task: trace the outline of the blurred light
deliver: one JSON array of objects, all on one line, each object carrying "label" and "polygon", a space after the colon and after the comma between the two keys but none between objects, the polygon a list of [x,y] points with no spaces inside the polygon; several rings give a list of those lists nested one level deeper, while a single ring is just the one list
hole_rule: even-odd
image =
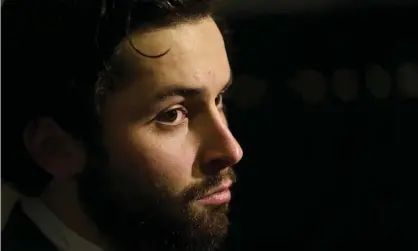
[{"label": "blurred light", "polygon": [[312,104],[316,104],[324,100],[327,90],[327,85],[326,81],[324,77],[320,72],[313,70],[307,69],[309,70],[304,70],[298,73],[294,79],[290,83],[296,91],[300,93],[303,100],[308,103]]},{"label": "blurred light", "polygon": [[366,69],[366,85],[370,92],[377,98],[383,99],[388,97],[390,93],[391,89],[391,78],[388,72],[384,70],[381,66],[376,65],[372,65]]},{"label": "blurred light", "polygon": [[417,98],[418,96],[418,65],[415,63],[404,63],[398,70],[396,79],[397,79],[398,86],[401,93],[406,97],[410,97]]},{"label": "blurred light", "polygon": [[233,87],[234,87],[233,93],[231,101],[238,107],[243,108],[249,108],[257,106],[261,101],[266,91],[267,86],[265,82],[255,77],[247,75],[240,75],[234,78],[234,83]]},{"label": "blurred light", "polygon": [[344,69],[340,69],[335,71],[333,77],[332,82],[334,93],[334,94],[344,102],[347,102],[355,100],[358,94],[359,87],[358,80],[356,74],[352,70]]}]

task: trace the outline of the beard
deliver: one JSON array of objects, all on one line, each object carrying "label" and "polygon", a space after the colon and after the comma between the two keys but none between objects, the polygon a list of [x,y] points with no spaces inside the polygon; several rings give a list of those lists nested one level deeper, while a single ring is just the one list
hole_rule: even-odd
[{"label": "beard", "polygon": [[180,195],[174,195],[173,185],[166,179],[162,179],[144,169],[137,168],[138,172],[135,176],[125,172],[123,167],[110,165],[105,153],[102,149],[102,157],[90,158],[85,170],[77,178],[79,189],[79,198],[85,212],[97,227],[112,249],[125,251],[142,250],[158,250],[211,251],[219,248],[226,236],[229,222],[227,216],[228,208],[227,204],[216,206],[204,206],[198,203],[197,199],[201,197],[214,188],[219,186],[222,180],[229,179],[235,180],[236,176],[230,167],[222,172],[205,178],[198,184],[194,184],[184,189]]}]

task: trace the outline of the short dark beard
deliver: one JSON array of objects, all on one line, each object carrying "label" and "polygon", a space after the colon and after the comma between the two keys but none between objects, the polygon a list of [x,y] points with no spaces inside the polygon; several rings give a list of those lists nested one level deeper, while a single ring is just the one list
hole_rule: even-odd
[{"label": "short dark beard", "polygon": [[[79,191],[79,197],[86,213],[92,220],[109,243],[114,249],[123,251],[152,250],[212,251],[219,248],[227,234],[228,222],[227,212],[229,207],[225,205],[215,207],[197,208],[195,199],[214,187],[219,185],[221,180],[226,177],[235,180],[235,176],[231,168],[223,175],[212,176],[208,178],[198,186],[194,186],[186,189],[183,198],[174,197],[168,187],[160,186],[152,191],[145,192],[138,188],[138,181],[131,176],[121,173],[118,168],[112,168],[104,163],[90,161],[90,163],[78,177]],[[153,177],[146,177],[149,183],[153,183]]]}]

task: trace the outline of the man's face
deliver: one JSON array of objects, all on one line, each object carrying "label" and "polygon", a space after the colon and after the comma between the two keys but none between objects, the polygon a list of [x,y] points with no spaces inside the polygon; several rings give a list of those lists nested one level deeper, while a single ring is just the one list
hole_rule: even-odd
[{"label": "man's face", "polygon": [[[102,115],[102,151],[106,156],[106,161],[93,161],[101,158],[92,157],[84,172],[80,176],[79,182],[80,198],[86,211],[102,232],[117,246],[124,249],[149,248],[166,248],[196,250],[203,250],[216,247],[225,236],[228,223],[226,214],[230,195],[227,187],[236,179],[231,167],[242,158],[242,150],[228,128],[223,108],[222,93],[231,81],[231,73],[222,36],[213,20],[208,18],[199,22],[183,24],[146,33],[133,34],[131,40],[135,48],[146,54],[159,54],[170,49],[166,55],[156,58],[149,58],[141,55],[126,41],[122,43],[118,55],[136,74],[125,87],[111,94],[106,100]],[[223,191],[210,196],[214,191],[219,189]]]}]

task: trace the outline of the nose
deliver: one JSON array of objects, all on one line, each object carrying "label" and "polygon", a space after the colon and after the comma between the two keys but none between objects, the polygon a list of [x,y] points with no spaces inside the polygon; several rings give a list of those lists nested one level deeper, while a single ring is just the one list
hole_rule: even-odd
[{"label": "nose", "polygon": [[204,136],[203,145],[201,150],[203,151],[203,160],[206,167],[212,172],[216,173],[225,168],[231,167],[236,164],[241,160],[243,155],[243,151],[240,145],[232,134],[223,115],[220,115],[216,118],[212,118],[211,123],[206,123],[206,132]]}]

